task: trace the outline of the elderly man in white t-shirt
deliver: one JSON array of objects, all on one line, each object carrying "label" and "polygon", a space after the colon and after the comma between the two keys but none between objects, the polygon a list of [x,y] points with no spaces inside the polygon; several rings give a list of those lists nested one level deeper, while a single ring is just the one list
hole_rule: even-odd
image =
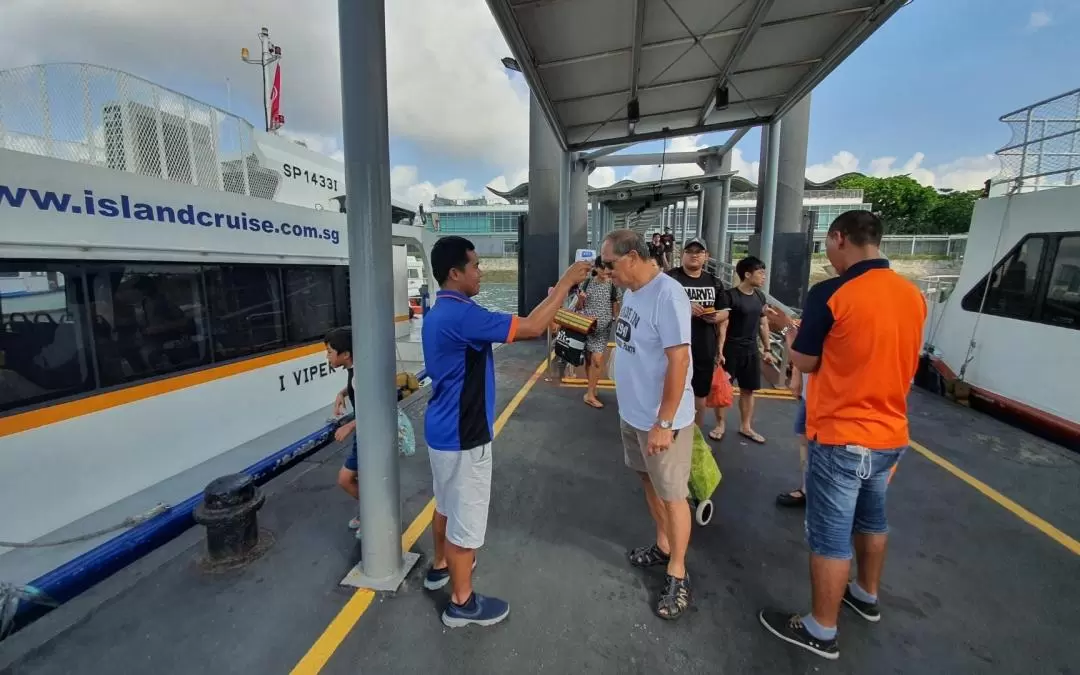
[{"label": "elderly man in white t-shirt", "polygon": [[615,358],[616,394],[620,415],[625,464],[639,474],[656,528],[656,543],[630,550],[629,561],[637,567],[666,566],[666,585],[659,598],[656,613],[663,619],[677,619],[690,606],[690,580],[684,563],[692,524],[687,500],[694,431],[695,406],[691,385],[691,310],[689,300],[680,283],[651,264],[647,244],[639,234],[630,230],[616,230],[605,238],[601,251],[601,264],[612,272],[613,283],[626,289],[614,332],[618,352]]}]

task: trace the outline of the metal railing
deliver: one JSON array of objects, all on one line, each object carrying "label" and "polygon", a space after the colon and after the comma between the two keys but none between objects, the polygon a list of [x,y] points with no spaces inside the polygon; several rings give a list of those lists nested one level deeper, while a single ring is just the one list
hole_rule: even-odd
[{"label": "metal railing", "polygon": [[114,169],[212,189],[270,199],[276,194],[282,176],[261,164],[252,125],[241,118],[138,77],[112,69],[88,64],[62,63],[23,67],[0,71],[0,148]]},{"label": "metal railing", "polygon": [[[864,197],[864,191],[861,189],[844,189],[824,190],[806,189],[803,193],[803,200],[820,199],[829,199],[842,200],[861,203]],[[758,193],[755,191],[746,191],[744,192],[732,192],[730,197],[731,201],[756,201]]]},{"label": "metal railing", "polygon": [[1024,192],[1056,187],[1080,184],[1080,88],[1042,101],[1003,115],[999,120],[1010,127],[1012,134],[1011,142],[997,151],[1003,170],[992,182],[1005,192]]}]

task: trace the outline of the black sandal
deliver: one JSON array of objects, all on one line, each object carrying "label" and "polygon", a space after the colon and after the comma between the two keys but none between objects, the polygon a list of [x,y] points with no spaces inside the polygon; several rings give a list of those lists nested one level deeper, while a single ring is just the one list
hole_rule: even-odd
[{"label": "black sandal", "polygon": [[676,620],[688,609],[691,600],[689,576],[681,579],[666,574],[666,588],[661,594],[656,609],[656,615],[665,620]]},{"label": "black sandal", "polygon": [[667,565],[670,560],[670,556],[662,551],[656,543],[651,545],[639,547],[628,552],[628,559],[633,566],[640,567],[650,567],[660,565]]},{"label": "black sandal", "polygon": [[806,500],[805,492],[801,489],[797,489],[787,493],[782,493],[776,497],[776,502],[778,506],[787,507],[801,507],[805,506]]}]

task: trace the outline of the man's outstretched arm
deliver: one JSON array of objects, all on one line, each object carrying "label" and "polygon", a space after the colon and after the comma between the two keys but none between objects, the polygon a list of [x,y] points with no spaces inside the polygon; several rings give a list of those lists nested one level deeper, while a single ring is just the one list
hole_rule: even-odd
[{"label": "man's outstretched arm", "polygon": [[516,321],[517,327],[512,339],[516,340],[533,339],[544,335],[547,328],[554,319],[556,313],[563,305],[571,289],[585,280],[591,268],[591,264],[587,262],[578,262],[571,266],[559,280],[550,294],[525,317],[518,317]]}]

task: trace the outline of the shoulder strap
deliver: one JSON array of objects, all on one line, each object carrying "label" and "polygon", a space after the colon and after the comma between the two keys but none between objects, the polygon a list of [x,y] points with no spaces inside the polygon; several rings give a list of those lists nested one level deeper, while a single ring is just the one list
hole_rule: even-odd
[{"label": "shoulder strap", "polygon": [[618,289],[612,281],[611,286],[611,302],[614,306],[618,299]]}]

